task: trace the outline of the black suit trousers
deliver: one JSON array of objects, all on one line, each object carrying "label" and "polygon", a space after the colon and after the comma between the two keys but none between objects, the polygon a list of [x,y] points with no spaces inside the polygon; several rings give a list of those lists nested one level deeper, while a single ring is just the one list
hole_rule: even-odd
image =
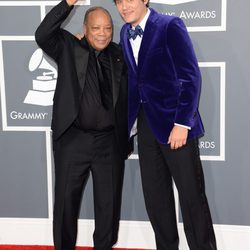
[{"label": "black suit trousers", "polygon": [[197,138],[188,141],[186,145],[179,149],[175,150],[171,150],[169,145],[165,144],[159,144],[154,137],[148,125],[147,119],[141,107],[138,119],[138,149],[143,189],[146,207],[148,215],[155,233],[157,250],[178,250],[179,241],[177,229],[175,205],[172,180],[174,180],[178,191],[185,232],[190,250],[216,250],[216,243],[208,204],[205,192],[205,188],[203,172],[200,157]]},{"label": "black suit trousers", "polygon": [[74,250],[77,236],[77,221],[81,202],[82,194],[90,173],[92,174],[93,182],[94,204],[95,224],[95,228],[93,236],[95,250],[110,250],[117,240],[120,213],[121,197],[124,168],[124,161],[117,151],[117,146],[114,131],[94,133],[87,133],[79,129],[72,125],[59,139],[53,142],[55,166],[55,198],[53,228],[55,250]]}]

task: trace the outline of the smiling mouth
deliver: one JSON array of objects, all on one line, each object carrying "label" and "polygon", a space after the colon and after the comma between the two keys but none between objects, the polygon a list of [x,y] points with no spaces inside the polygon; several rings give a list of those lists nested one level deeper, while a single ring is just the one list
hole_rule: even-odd
[{"label": "smiling mouth", "polygon": [[132,14],[132,12],[127,12],[123,13],[124,18],[125,17],[128,16]]},{"label": "smiling mouth", "polygon": [[104,43],[108,41],[106,40],[95,40],[100,43]]}]

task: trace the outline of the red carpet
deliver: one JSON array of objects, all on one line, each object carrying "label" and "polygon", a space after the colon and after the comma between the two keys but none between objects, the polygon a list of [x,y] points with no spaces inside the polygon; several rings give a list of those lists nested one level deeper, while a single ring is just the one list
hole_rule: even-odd
[{"label": "red carpet", "polygon": [[[16,245],[0,245],[0,250],[53,250],[55,249],[51,246],[32,246]],[[91,250],[94,248],[90,247],[76,247],[76,250]],[[115,250],[146,250],[144,249],[137,249],[119,248],[115,248]]]}]

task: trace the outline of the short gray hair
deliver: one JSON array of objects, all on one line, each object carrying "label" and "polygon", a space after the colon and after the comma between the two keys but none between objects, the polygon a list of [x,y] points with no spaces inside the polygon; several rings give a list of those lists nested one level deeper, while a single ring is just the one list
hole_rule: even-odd
[{"label": "short gray hair", "polygon": [[113,21],[111,15],[108,10],[100,6],[94,6],[90,8],[85,12],[84,20],[83,23],[86,24],[90,13],[96,11],[96,10],[100,10],[104,12],[109,16],[111,22],[112,28],[113,26]]}]

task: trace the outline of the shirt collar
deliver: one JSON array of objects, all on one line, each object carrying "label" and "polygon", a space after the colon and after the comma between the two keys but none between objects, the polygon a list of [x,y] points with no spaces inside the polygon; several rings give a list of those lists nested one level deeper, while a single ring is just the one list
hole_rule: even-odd
[{"label": "shirt collar", "polygon": [[147,8],[147,12],[143,19],[140,23],[141,24],[139,24],[143,31],[145,30],[146,23],[150,14],[150,12],[151,12],[149,8]]}]

